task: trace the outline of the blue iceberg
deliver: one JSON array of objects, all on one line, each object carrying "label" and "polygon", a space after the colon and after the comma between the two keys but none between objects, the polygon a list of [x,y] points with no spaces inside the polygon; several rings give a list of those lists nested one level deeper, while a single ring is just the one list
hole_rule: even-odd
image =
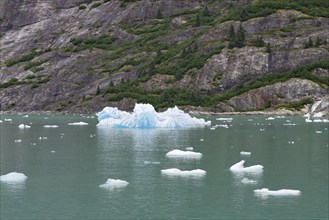
[{"label": "blue iceberg", "polygon": [[136,104],[132,113],[119,110],[115,107],[105,107],[101,112],[97,113],[99,124],[98,122],[97,126],[101,126],[115,128],[182,128],[201,127],[210,126],[212,122],[200,119],[193,117],[179,109],[175,106],[174,108],[169,108],[164,112],[156,112],[154,108],[151,104]]}]

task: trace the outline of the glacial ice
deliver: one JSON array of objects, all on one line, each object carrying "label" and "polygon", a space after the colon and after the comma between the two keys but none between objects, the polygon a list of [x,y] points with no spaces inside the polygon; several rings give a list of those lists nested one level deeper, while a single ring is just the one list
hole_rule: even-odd
[{"label": "glacial ice", "polygon": [[245,156],[250,156],[251,154],[251,152],[242,151],[241,150],[240,155]]},{"label": "glacial ice", "polygon": [[198,152],[186,151],[181,151],[176,149],[171,151],[166,154],[166,157],[175,158],[193,158],[198,159],[202,157],[202,154]]},{"label": "glacial ice", "polygon": [[200,119],[193,117],[179,109],[175,106],[174,108],[169,108],[164,112],[159,113],[155,111],[154,107],[150,104],[135,104],[134,111],[130,113],[123,111],[118,110],[116,107],[105,107],[101,112],[97,113],[99,124],[98,122],[98,126],[101,126],[115,128],[173,128],[196,127],[201,127],[210,126],[212,122]]},{"label": "glacial ice", "polygon": [[107,179],[106,183],[99,185],[99,187],[112,190],[114,189],[126,187],[129,183],[127,181],[118,179],[114,179],[108,178],[110,179]]},{"label": "glacial ice", "polygon": [[56,125],[45,125],[42,127],[49,128],[58,128],[60,126]]},{"label": "glacial ice", "polygon": [[161,174],[169,176],[173,176],[188,177],[202,177],[206,175],[206,171],[199,169],[189,171],[185,170],[182,171],[182,170],[176,168],[173,168],[169,169],[161,170]]},{"label": "glacial ice", "polygon": [[17,183],[24,182],[27,178],[27,176],[22,173],[12,172],[5,175],[1,175],[0,177],[0,181],[2,182],[11,183]]},{"label": "glacial ice", "polygon": [[31,128],[31,126],[22,124],[21,124],[18,126],[20,129]]},{"label": "glacial ice", "polygon": [[301,191],[299,190],[286,189],[276,190],[270,190],[267,188],[261,188],[263,189],[258,189],[254,190],[254,192],[256,195],[265,196],[265,197],[270,195],[273,196],[297,196],[301,194]]},{"label": "glacial ice", "polygon": [[237,173],[252,173],[256,174],[264,172],[263,171],[263,166],[261,165],[255,165],[247,167],[244,167],[245,160],[241,160],[241,161],[235,164],[230,167],[230,171]]},{"label": "glacial ice", "polygon": [[88,123],[84,122],[80,122],[82,121],[78,122],[68,123],[68,125],[88,125]]}]

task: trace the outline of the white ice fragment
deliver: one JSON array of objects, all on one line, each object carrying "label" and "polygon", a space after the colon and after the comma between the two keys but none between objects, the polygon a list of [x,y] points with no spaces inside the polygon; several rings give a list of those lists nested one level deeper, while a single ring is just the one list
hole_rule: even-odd
[{"label": "white ice fragment", "polygon": [[160,162],[156,161],[144,161],[144,164],[147,165],[151,164],[156,165],[160,164]]},{"label": "white ice fragment", "polygon": [[185,150],[189,151],[193,151],[193,147],[186,147]]},{"label": "white ice fragment", "polygon": [[108,107],[104,108],[101,112],[97,113],[98,119],[99,121],[98,126],[102,126],[116,128],[172,128],[195,127],[203,127],[211,125],[211,121],[207,121],[193,117],[186,113],[176,107],[172,108],[168,108],[165,112],[160,113],[156,112],[153,106],[149,104],[135,104],[135,107],[132,113],[121,111],[116,108]]},{"label": "white ice fragment", "polygon": [[258,182],[256,180],[252,180],[245,177],[245,179],[244,177],[241,181],[241,183],[246,184],[255,184]]},{"label": "white ice fragment", "polygon": [[234,119],[232,118],[216,118],[216,120],[221,121],[231,121]]},{"label": "white ice fragment", "polygon": [[5,175],[1,175],[0,177],[0,181],[2,182],[13,183],[17,183],[24,182],[27,178],[27,176],[22,173],[12,172],[10,173],[9,173]]},{"label": "white ice fragment", "polygon": [[313,122],[309,117],[305,119],[305,122],[308,123]]},{"label": "white ice fragment", "polygon": [[21,124],[18,126],[20,129],[31,128],[31,126],[22,124]]},{"label": "white ice fragment", "polygon": [[269,117],[264,120],[274,120],[276,118],[272,117]]},{"label": "white ice fragment", "polygon": [[294,144],[296,142],[292,141],[288,141],[289,144]]},{"label": "white ice fragment", "polygon": [[276,190],[270,190],[267,188],[261,188],[263,189],[258,189],[254,190],[254,191],[256,195],[265,196],[265,197],[270,195],[271,196],[297,196],[301,194],[301,191],[299,190],[286,189]]},{"label": "white ice fragment", "polygon": [[24,115],[25,116],[22,116],[26,118],[30,116],[28,115]]},{"label": "white ice fragment", "polygon": [[202,154],[198,152],[187,151],[183,151],[175,149],[171,151],[166,154],[166,157],[179,158],[191,158],[200,159],[202,156]]},{"label": "white ice fragment", "polygon": [[1,123],[4,121],[0,120],[0,124]]},{"label": "white ice fragment", "polygon": [[317,135],[318,134],[322,133],[322,131],[316,131]]},{"label": "white ice fragment", "polygon": [[228,125],[226,124],[219,124],[218,127],[228,128]]},{"label": "white ice fragment", "polygon": [[13,121],[11,120],[13,119],[6,119],[5,117],[4,121],[9,122]]},{"label": "white ice fragment", "polygon": [[232,172],[241,173],[262,173],[263,171],[263,166],[261,165],[255,165],[248,167],[244,167],[244,165],[245,161],[243,160],[241,160],[241,161],[231,166],[230,169]]},{"label": "white ice fragment", "polygon": [[240,155],[245,156],[250,156],[251,154],[251,152],[242,151],[241,150]]},{"label": "white ice fragment", "polygon": [[56,125],[45,125],[42,127],[49,128],[58,128],[60,126]]},{"label": "white ice fragment", "polygon": [[78,122],[68,123],[68,125],[88,125],[88,123],[84,122],[80,122],[82,121]]},{"label": "white ice fragment", "polygon": [[211,127],[210,130],[215,130],[216,128],[215,127]]},{"label": "white ice fragment", "polygon": [[16,139],[18,140],[14,140],[14,142],[18,142],[19,143],[23,141],[20,139]]},{"label": "white ice fragment", "polygon": [[51,153],[55,153],[57,151],[51,151]]},{"label": "white ice fragment", "polygon": [[251,121],[249,122],[253,121],[253,119],[249,119],[246,121]]},{"label": "white ice fragment", "polygon": [[110,179],[107,179],[106,183],[99,185],[99,187],[112,190],[114,189],[126,187],[129,183],[126,181],[118,179],[114,179],[108,178]]},{"label": "white ice fragment", "polygon": [[206,171],[199,169],[189,171],[185,170],[182,171],[182,170],[176,168],[173,168],[169,169],[161,170],[161,174],[171,176],[189,177],[202,177],[206,175]]},{"label": "white ice fragment", "polygon": [[200,141],[204,141],[204,139],[200,139]]}]

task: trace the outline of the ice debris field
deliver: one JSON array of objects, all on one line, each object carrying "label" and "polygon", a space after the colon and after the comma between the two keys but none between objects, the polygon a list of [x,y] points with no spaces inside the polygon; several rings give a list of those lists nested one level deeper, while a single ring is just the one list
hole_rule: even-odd
[{"label": "ice debris field", "polygon": [[98,126],[101,126],[115,128],[182,128],[201,127],[210,126],[212,122],[200,119],[193,117],[186,113],[176,107],[170,108],[163,112],[156,112],[153,106],[149,104],[136,104],[132,113],[127,112],[119,110],[115,107],[105,107],[101,112],[97,113],[99,124],[98,122]]}]

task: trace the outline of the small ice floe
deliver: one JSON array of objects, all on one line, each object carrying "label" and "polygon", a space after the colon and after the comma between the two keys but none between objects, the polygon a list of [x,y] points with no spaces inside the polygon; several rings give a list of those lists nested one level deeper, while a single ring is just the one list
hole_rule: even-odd
[{"label": "small ice floe", "polygon": [[45,140],[49,138],[45,137],[40,137],[37,139],[41,140]]},{"label": "small ice floe", "polygon": [[295,142],[293,141],[288,141],[288,144],[295,144]]},{"label": "small ice floe", "polygon": [[255,165],[248,167],[244,167],[245,160],[241,160],[241,161],[235,164],[230,167],[230,171],[237,173],[253,173],[257,174],[258,173],[262,173],[263,171],[263,166],[261,165]]},{"label": "small ice floe", "polygon": [[265,128],[260,128],[260,131],[265,131]]},{"label": "small ice floe", "polygon": [[251,152],[243,151],[242,152],[241,150],[240,155],[245,156],[250,156],[251,154]]},{"label": "small ice floe", "polygon": [[200,159],[202,156],[202,154],[198,152],[186,151],[181,151],[176,149],[171,151],[166,154],[166,157],[175,158],[187,158]]},{"label": "small ice floe", "polygon": [[114,179],[108,178],[110,179],[107,179],[106,183],[99,185],[100,188],[104,188],[107,189],[112,190],[125,187],[129,184],[127,181],[118,179]]},{"label": "small ice floe", "polygon": [[156,161],[144,161],[144,164],[147,165],[152,165],[150,164],[155,165],[162,164],[160,162]]},{"label": "small ice floe", "polygon": [[35,143],[31,143],[29,144],[35,146],[37,144]]},{"label": "small ice floe", "polygon": [[254,190],[254,193],[259,196],[265,197],[272,196],[297,196],[301,194],[301,191],[299,190],[286,189],[274,190],[270,190],[267,188],[261,188],[263,189],[258,189]]},{"label": "small ice floe", "polygon": [[30,116],[29,115],[25,115],[22,117],[26,118]]},{"label": "small ice floe", "polygon": [[274,117],[279,119],[280,118],[285,118],[285,116],[276,116]]},{"label": "small ice floe", "polygon": [[46,120],[50,118],[46,117],[44,119]]},{"label": "small ice floe", "polygon": [[90,138],[92,138],[96,136],[96,134],[90,134]]},{"label": "small ice floe", "polygon": [[88,123],[84,122],[80,122],[82,121],[78,122],[68,123],[68,125],[88,125]]},{"label": "small ice floe", "polygon": [[204,141],[204,139],[200,139],[200,141]]},{"label": "small ice floe", "polygon": [[187,171],[188,170],[182,170],[176,168],[172,168],[170,169],[161,170],[161,174],[169,176],[173,176],[188,177],[202,177],[206,175],[206,171],[199,169]]},{"label": "small ice floe", "polygon": [[27,176],[22,173],[12,172],[5,175],[1,175],[0,177],[0,181],[2,182],[11,183],[19,183],[24,182],[27,178]]},{"label": "small ice floe", "polygon": [[215,130],[217,128],[213,127],[210,127],[210,130]]},{"label": "small ice floe", "polygon": [[216,118],[216,120],[221,121],[231,121],[234,119],[232,118]]},{"label": "small ice floe", "polygon": [[245,177],[245,179],[244,177],[241,181],[241,183],[246,184],[255,184],[258,182],[256,180],[252,180]]},{"label": "small ice floe", "polygon": [[227,124],[219,124],[218,127],[229,128]]},{"label": "small ice floe", "polygon": [[12,122],[12,119],[8,118],[7,120],[5,117],[4,121],[8,122]]},{"label": "small ice floe", "polygon": [[51,153],[56,153],[56,151],[51,151]]},{"label": "small ice floe", "polygon": [[323,132],[321,131],[316,131],[317,134],[321,134]]},{"label": "small ice floe", "polygon": [[60,126],[56,125],[45,125],[42,127],[47,128],[58,128]]},{"label": "small ice floe", "polygon": [[329,119],[314,119],[313,122],[323,122],[328,123],[329,121]]},{"label": "small ice floe", "polygon": [[1,123],[4,121],[0,120],[0,124]]},{"label": "small ice floe", "polygon": [[21,129],[31,128],[31,126],[22,124],[21,123],[18,127]]},{"label": "small ice floe", "polygon": [[247,119],[247,121],[252,122],[254,120],[252,119]]},{"label": "small ice floe", "polygon": [[186,147],[185,150],[189,151],[193,151],[194,148],[192,147]]},{"label": "small ice floe", "polygon": [[269,117],[264,120],[274,120],[276,118],[272,117]]},{"label": "small ice floe", "polygon": [[23,141],[20,139],[16,139],[18,140],[14,140],[14,142],[19,143]]}]

